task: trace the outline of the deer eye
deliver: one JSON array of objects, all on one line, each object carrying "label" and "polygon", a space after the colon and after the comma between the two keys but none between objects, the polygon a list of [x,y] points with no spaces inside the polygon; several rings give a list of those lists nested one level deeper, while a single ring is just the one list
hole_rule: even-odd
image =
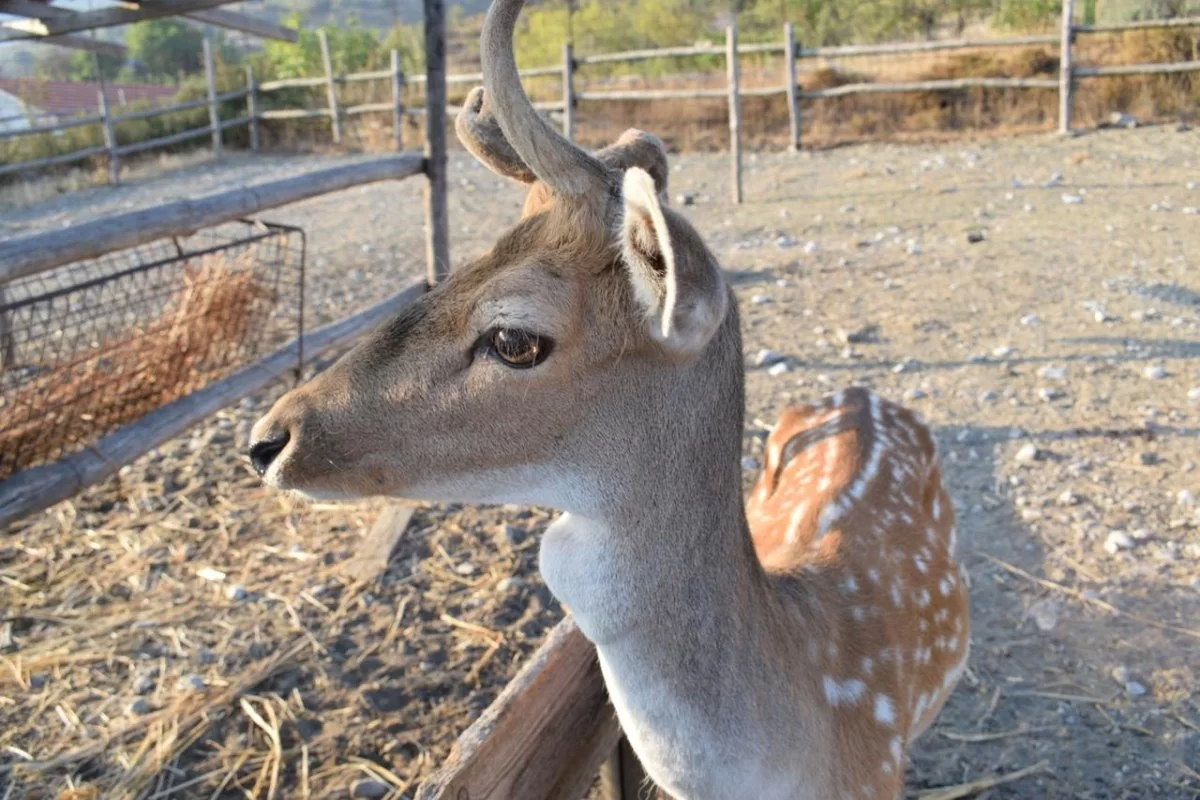
[{"label": "deer eye", "polygon": [[550,339],[521,329],[499,328],[491,332],[488,339],[489,349],[499,360],[509,367],[521,369],[531,368],[543,362],[549,354],[553,344]]}]

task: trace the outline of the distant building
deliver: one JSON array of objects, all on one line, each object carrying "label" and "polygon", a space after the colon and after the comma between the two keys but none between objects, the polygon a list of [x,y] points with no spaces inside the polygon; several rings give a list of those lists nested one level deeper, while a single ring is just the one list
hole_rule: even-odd
[{"label": "distant building", "polygon": [[[97,113],[99,106],[100,83],[94,82],[51,81],[32,78],[0,78],[0,131],[23,129],[35,125],[45,125],[82,114]],[[140,102],[162,104],[173,98],[178,91],[178,87],[148,84],[106,83],[104,87],[110,107],[114,108]]]}]

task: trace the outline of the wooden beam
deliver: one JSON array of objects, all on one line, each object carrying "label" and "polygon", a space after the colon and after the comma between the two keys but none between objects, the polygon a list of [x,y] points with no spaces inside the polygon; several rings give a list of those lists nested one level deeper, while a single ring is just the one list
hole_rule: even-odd
[{"label": "wooden beam", "polygon": [[54,6],[35,0],[0,0],[0,13],[8,14],[42,20],[58,19],[71,16],[77,13],[71,9]]},{"label": "wooden beam", "polygon": [[155,2],[143,4],[136,9],[114,7],[73,13],[69,16],[48,20],[26,19],[2,24],[5,30],[17,32],[21,35],[8,37],[8,41],[23,39],[38,39],[106,27],[123,25],[144,20],[173,16],[214,8],[237,0],[155,0]]},{"label": "wooden beam", "polygon": [[298,31],[272,22],[221,9],[209,9],[185,13],[183,16],[193,21],[238,31],[262,38],[294,43],[298,41]]},{"label": "wooden beam", "polygon": [[102,55],[107,55],[125,59],[128,54],[127,48],[120,43],[94,39],[86,36],[69,34],[45,38],[41,40],[45,44],[98,53]]},{"label": "wooden beam", "polygon": [[475,800],[576,800],[585,796],[602,764],[618,742],[620,731],[614,710],[607,697],[594,646],[582,634],[570,616],[553,629],[544,643],[480,718],[459,737],[444,765],[419,788],[416,800],[454,800],[465,797]]},{"label": "wooden beam", "polygon": [[[19,472],[0,483],[0,527],[4,527],[21,518],[49,507],[114,474],[123,466],[165,442],[179,435],[220,409],[269,385],[295,368],[300,341],[294,340],[270,356],[223,379],[148,413],[140,419],[102,438],[93,446],[51,464]],[[349,343],[364,332],[371,329],[423,294],[426,288],[422,281],[351,317],[303,334],[303,353],[310,358]]]},{"label": "wooden beam", "polygon": [[342,571],[353,580],[367,583],[375,581],[385,573],[393,552],[408,527],[416,508],[410,504],[389,504],[384,509],[368,533],[364,543],[356,548],[351,558],[342,565]]},{"label": "wooden beam", "polygon": [[424,32],[426,59],[426,71],[425,170],[427,178],[425,196],[427,279],[431,286],[449,275],[450,265],[447,199],[447,128],[445,117],[448,110],[446,83],[445,29],[444,0],[424,0]]},{"label": "wooden beam", "polygon": [[423,159],[419,154],[388,154],[368,161],[325,169],[280,180],[235,189],[198,198],[181,200],[145,209],[88,221],[66,229],[37,234],[0,243],[0,284],[66,264],[172,236],[187,235],[203,228],[255,214],[265,210],[354,186],[392,179],[400,179],[422,173]]}]

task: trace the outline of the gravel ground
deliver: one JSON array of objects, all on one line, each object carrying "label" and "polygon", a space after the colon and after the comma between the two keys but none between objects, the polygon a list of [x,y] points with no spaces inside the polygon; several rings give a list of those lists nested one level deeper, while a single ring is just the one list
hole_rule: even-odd
[{"label": "gravel ground", "polygon": [[[988,798],[1195,798],[1200,791],[1200,448],[1200,215],[1200,133],[1154,128],[1089,135],[930,146],[867,145],[815,153],[748,156],[745,206],[727,205],[727,160],[692,154],[673,159],[672,196],[705,234],[739,288],[748,353],[747,482],[761,447],[761,429],[785,407],[855,382],[918,409],[937,429],[972,579],[973,651],[970,671],[934,727],[913,750],[909,783],[912,792],[1040,767],[1027,777],[979,790]],[[420,507],[385,575],[371,586],[347,578],[343,567],[380,507],[305,505],[261,489],[241,454],[247,428],[283,386],[226,411],[122,471],[121,477],[14,527],[0,542],[0,653],[0,785],[16,786],[14,797],[211,796],[344,796],[392,787],[405,796],[447,753],[454,738],[494,697],[562,612],[536,576],[536,542],[550,515],[516,508]],[[306,227],[315,321],[338,318],[421,274],[420,181],[360,188],[271,212],[265,217]],[[122,187],[83,193],[5,215],[0,234],[13,235],[113,211],[310,169],[342,159],[234,158]],[[481,250],[519,211],[520,192],[454,154],[451,206],[453,256],[457,262]],[[762,350],[772,350],[786,367],[756,368]]]}]

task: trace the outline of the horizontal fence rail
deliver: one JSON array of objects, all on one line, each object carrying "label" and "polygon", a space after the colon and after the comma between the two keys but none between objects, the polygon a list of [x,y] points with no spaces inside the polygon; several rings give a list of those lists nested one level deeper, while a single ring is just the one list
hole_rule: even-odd
[{"label": "horizontal fence rail", "polygon": [[99,256],[104,253],[136,246],[159,239],[188,234],[203,228],[245,217],[269,209],[354,186],[415,175],[424,171],[424,157],[409,153],[382,156],[369,161],[324,169],[293,177],[85,222],[65,230],[48,232],[0,243],[0,285],[66,264]]}]

